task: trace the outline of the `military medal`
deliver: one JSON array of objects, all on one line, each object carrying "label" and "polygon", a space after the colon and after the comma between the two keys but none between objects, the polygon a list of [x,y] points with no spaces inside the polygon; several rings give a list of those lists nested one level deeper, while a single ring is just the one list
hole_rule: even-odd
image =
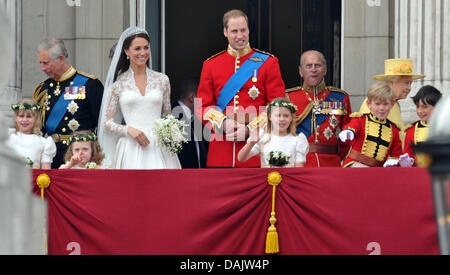
[{"label": "military medal", "polygon": [[61,93],[59,82],[57,84],[56,90],[54,91],[54,95],[57,96],[59,96]]},{"label": "military medal", "polygon": [[253,86],[249,91],[248,93],[251,99],[252,98],[254,100],[255,100],[259,97],[260,93],[260,92],[256,86]]},{"label": "military medal", "polygon": [[252,82],[255,83],[258,81],[257,74],[257,70],[254,70],[253,79],[252,77]]}]

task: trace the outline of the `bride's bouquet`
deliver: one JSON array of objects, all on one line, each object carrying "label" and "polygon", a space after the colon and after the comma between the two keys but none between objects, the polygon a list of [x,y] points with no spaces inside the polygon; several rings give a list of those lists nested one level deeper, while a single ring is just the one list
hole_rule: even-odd
[{"label": "bride's bouquet", "polygon": [[154,132],[158,139],[158,143],[166,148],[166,150],[173,154],[178,154],[182,149],[182,144],[187,143],[187,139],[185,136],[186,133],[184,131],[185,127],[190,126],[185,122],[177,119],[171,115],[166,115],[165,117],[155,121]]}]

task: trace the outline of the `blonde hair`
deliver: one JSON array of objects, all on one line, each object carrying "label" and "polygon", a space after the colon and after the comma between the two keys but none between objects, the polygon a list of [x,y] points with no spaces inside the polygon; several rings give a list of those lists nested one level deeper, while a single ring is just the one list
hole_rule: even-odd
[{"label": "blonde hair", "polygon": [[[91,147],[92,153],[90,162],[94,162],[98,165],[101,166],[103,160],[104,160],[105,156],[102,149],[100,144],[99,144],[98,140],[94,140],[96,141],[88,141],[91,145]],[[70,143],[64,157],[64,161],[69,162],[70,161],[73,155],[73,143],[78,141],[73,141],[75,142]],[[92,134],[92,131],[87,130],[85,131],[78,131],[73,133],[73,137],[85,136],[88,135]]]},{"label": "blonde hair", "polygon": [[395,95],[392,88],[391,87],[387,82],[383,81],[379,81],[375,83],[370,87],[367,95],[368,101],[380,100],[383,101],[387,100],[390,101],[394,101],[395,99]]},{"label": "blonde hair", "polygon": [[223,21],[223,27],[226,29],[228,29],[228,25],[229,19],[234,18],[244,17],[248,25],[248,17],[243,11],[235,9],[233,9],[224,14]]},{"label": "blonde hair", "polygon": [[[267,133],[269,134],[269,138],[268,139],[264,144],[268,143],[270,141],[272,132],[272,128],[271,115],[274,108],[285,108],[289,110],[292,116],[292,120],[290,124],[288,129],[288,133],[294,136],[297,136],[296,129],[295,121],[296,115],[289,108],[285,107],[279,107],[273,106],[275,107],[269,108],[267,110],[267,116],[268,120],[267,127]],[[280,97],[281,98],[276,98],[268,105],[273,105],[276,103],[285,103],[292,104],[290,100],[289,99]]]},{"label": "blonde hair", "polygon": [[[42,127],[41,114],[39,110],[23,109],[24,110],[20,110],[14,111],[13,120],[14,118],[14,126],[17,132],[19,132],[19,127],[16,120],[18,114],[24,113],[26,114],[28,113],[35,117],[35,122],[32,130],[32,134],[38,135],[40,136],[42,135],[41,130]],[[37,104],[33,99],[29,99],[27,98],[21,100],[16,104],[19,105],[27,104],[31,105],[37,105]]]}]

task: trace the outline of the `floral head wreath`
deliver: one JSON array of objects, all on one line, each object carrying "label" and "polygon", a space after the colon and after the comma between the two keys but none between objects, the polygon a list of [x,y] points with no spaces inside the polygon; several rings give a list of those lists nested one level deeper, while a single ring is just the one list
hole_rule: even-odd
[{"label": "floral head wreath", "polygon": [[272,108],[277,107],[284,107],[288,109],[294,114],[297,112],[298,108],[297,106],[289,102],[278,101],[274,101],[270,103],[267,108],[269,112],[270,112]]},{"label": "floral head wreath", "polygon": [[15,104],[11,105],[11,107],[13,111],[28,110],[35,111],[37,112],[42,110],[42,107],[40,105],[36,104],[22,103],[24,104]]},{"label": "floral head wreath", "polygon": [[93,141],[97,141],[97,137],[94,132],[89,134],[81,135],[77,136],[73,136],[69,138],[69,143],[68,145],[72,144],[74,142],[84,142]]}]

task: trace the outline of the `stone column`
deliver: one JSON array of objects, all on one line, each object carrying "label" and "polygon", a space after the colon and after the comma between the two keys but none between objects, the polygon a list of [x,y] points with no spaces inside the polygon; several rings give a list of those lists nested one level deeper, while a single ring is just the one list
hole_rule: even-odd
[{"label": "stone column", "polygon": [[[427,76],[423,81],[415,81],[410,97],[415,95],[420,88],[425,85],[433,85],[445,95],[450,88],[450,2],[437,0],[395,0],[395,58],[412,58],[415,63],[415,72],[423,74]],[[405,122],[413,122],[418,119],[415,110],[415,106],[411,99],[401,100],[400,104]]]},{"label": "stone column", "polygon": [[[5,120],[2,113],[0,113],[0,219],[0,255],[35,254],[45,254],[46,211],[45,203],[31,193],[31,170],[25,167],[25,161],[18,157],[13,150],[6,145],[6,141],[8,137],[8,129],[11,119]],[[4,7],[9,12],[14,11],[16,7],[14,1],[2,1],[0,7],[0,49],[0,64],[6,65],[0,69],[0,90],[1,92],[8,78],[4,76],[10,71],[9,60],[12,59],[13,46],[18,44],[8,42],[13,41],[17,41],[12,34],[8,16],[4,13]],[[0,93],[2,108],[6,105],[3,103],[13,94],[16,87],[12,86],[18,78],[16,74],[12,73],[13,77],[9,78],[8,89],[4,92]]]},{"label": "stone column", "polygon": [[21,33],[22,27],[21,20],[22,0],[0,0],[0,9],[3,9],[11,23],[12,37],[7,40],[2,40],[2,43],[11,43],[13,51],[11,55],[13,58],[12,65],[3,63],[2,66],[5,65],[6,72],[0,70],[2,74],[9,74],[8,83],[7,81],[6,87],[0,87],[0,116],[4,116],[11,119],[11,114],[10,105],[17,102],[21,98],[22,86],[22,75],[21,71],[22,63],[22,46]]},{"label": "stone column", "polygon": [[343,13],[342,20],[342,35],[343,39],[342,50],[343,55],[341,72],[342,88],[351,95],[352,110],[358,111],[367,93],[369,87],[374,83],[373,76],[380,74],[384,72],[384,60],[389,58],[390,52],[391,35],[390,0],[342,0],[342,6]]}]

